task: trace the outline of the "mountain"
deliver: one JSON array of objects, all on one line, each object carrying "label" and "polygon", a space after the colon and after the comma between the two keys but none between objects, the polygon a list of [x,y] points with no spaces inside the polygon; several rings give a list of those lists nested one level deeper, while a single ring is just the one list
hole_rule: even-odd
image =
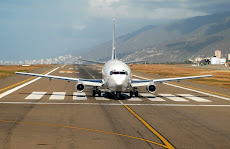
[{"label": "mountain", "polygon": [[[136,31],[116,38],[117,57],[125,61],[136,60],[140,60],[144,59],[154,63],[159,62],[177,62],[184,61],[190,58],[201,57],[209,57],[213,56],[216,49],[221,50],[223,55],[230,53],[230,11],[222,14],[216,14],[205,16],[200,16],[182,20],[172,23],[159,26],[154,26],[152,25],[146,26]],[[95,59],[96,56],[101,60],[106,60],[110,58],[111,52],[111,41],[103,43],[89,49],[83,56],[90,59]]]}]

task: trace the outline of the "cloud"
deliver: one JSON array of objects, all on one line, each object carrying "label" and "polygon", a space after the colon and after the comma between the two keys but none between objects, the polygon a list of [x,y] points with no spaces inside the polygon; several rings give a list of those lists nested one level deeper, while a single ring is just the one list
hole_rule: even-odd
[{"label": "cloud", "polygon": [[90,0],[88,2],[89,7],[88,8],[88,13],[93,16],[95,17],[104,18],[110,18],[114,17],[123,18],[136,18],[141,19],[139,18],[154,19],[181,19],[190,17],[206,15],[208,13],[201,11],[203,10],[196,10],[189,6],[192,3],[187,0],[176,0],[172,2],[173,1],[167,0],[144,0],[142,1],[134,0]]},{"label": "cloud", "polygon": [[73,29],[79,31],[81,31],[85,29],[87,27],[84,25],[78,25],[76,24],[72,26]]}]

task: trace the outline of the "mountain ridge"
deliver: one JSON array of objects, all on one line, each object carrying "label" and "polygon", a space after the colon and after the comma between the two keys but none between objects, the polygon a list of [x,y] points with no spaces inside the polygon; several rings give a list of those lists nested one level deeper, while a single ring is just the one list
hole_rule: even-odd
[{"label": "mountain ridge", "polygon": [[[186,60],[190,58],[194,58],[198,56],[213,56],[215,50],[219,49],[224,54],[230,53],[229,46],[230,36],[230,12],[225,12],[227,13],[209,15],[207,16],[200,16],[177,21],[172,23],[159,26],[149,25],[145,26],[138,30],[131,33],[120,36],[116,38],[116,46],[119,59],[126,60],[147,60],[154,63],[157,62],[180,62]],[[111,52],[112,44],[111,40],[93,47],[83,54],[84,58],[93,59],[98,56],[98,60],[106,60],[110,58]]]}]

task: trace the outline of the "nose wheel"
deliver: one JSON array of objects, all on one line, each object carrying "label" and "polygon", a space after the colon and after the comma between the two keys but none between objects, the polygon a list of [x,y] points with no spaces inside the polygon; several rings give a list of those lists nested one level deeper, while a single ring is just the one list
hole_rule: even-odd
[{"label": "nose wheel", "polygon": [[115,99],[119,99],[121,96],[121,92],[116,92],[115,95]]}]

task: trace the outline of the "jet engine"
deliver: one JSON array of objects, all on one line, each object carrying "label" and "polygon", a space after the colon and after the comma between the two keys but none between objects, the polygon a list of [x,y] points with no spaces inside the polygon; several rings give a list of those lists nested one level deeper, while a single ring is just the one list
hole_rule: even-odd
[{"label": "jet engine", "polygon": [[154,82],[150,82],[148,86],[146,86],[146,90],[150,93],[155,93],[156,89],[156,84],[155,86]]},{"label": "jet engine", "polygon": [[75,87],[76,87],[77,91],[82,92],[83,91],[85,87],[82,83],[78,82]]}]

